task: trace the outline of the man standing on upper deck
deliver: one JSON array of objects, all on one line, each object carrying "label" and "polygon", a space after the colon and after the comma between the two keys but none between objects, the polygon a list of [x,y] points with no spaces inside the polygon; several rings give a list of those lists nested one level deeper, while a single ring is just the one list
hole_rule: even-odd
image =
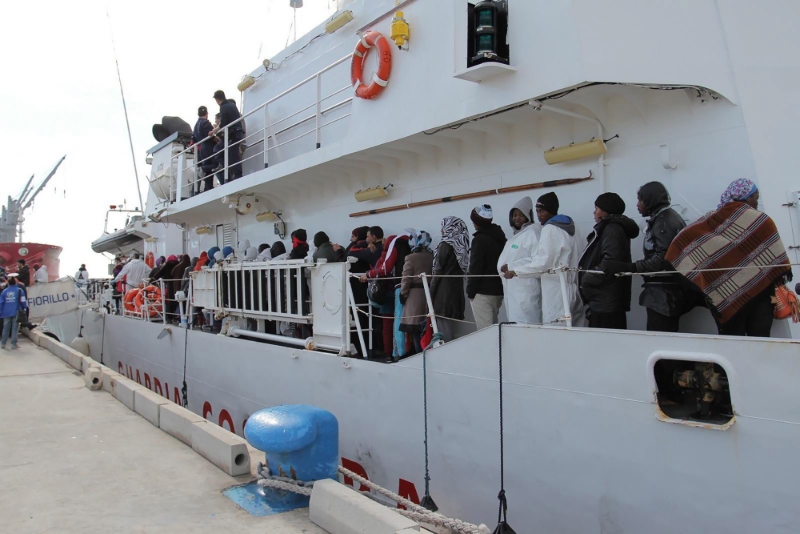
[{"label": "man standing on upper deck", "polygon": [[[212,189],[213,185],[213,170],[216,164],[211,157],[213,155],[214,141],[208,137],[214,128],[208,118],[208,111],[205,105],[198,108],[198,119],[194,127],[192,138],[193,143],[198,146],[198,166],[203,172],[205,186],[204,191],[208,191]],[[192,190],[193,195],[199,193],[200,183],[196,181]]]},{"label": "man standing on upper deck", "polygon": [[[228,181],[242,177],[242,171],[239,141],[244,140],[244,134],[243,121],[239,121],[228,129]],[[233,99],[227,99],[225,93],[221,90],[217,90],[214,94],[214,99],[220,107],[220,122],[219,127],[211,131],[210,136],[216,135],[218,131],[225,128],[242,117],[240,114]]]}]

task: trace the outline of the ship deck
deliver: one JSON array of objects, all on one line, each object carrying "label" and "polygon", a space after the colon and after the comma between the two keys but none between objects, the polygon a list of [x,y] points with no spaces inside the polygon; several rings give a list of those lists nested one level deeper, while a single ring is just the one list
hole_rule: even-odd
[{"label": "ship deck", "polygon": [[4,481],[0,488],[0,512],[6,532],[45,532],[252,532],[325,534],[311,522],[305,509],[268,517],[251,517],[220,493],[224,488],[248,481],[249,477],[231,478],[182,443],[156,428],[103,391],[94,392],[84,387],[83,376],[56,357],[21,336],[19,350],[0,350],[0,472]]}]

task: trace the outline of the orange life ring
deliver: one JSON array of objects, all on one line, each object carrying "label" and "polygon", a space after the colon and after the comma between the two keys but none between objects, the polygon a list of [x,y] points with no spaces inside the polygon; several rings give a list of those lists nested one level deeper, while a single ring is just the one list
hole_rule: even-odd
[{"label": "orange life ring", "polygon": [[155,261],[153,252],[148,252],[145,257],[145,264],[152,269],[153,267],[154,269]]},{"label": "orange life ring", "polygon": [[137,311],[141,313],[143,309],[145,296],[147,297],[149,314],[151,318],[156,316],[161,311],[162,307],[161,296],[162,296],[160,288],[157,286],[150,285],[139,291],[135,298],[135,304]]},{"label": "orange life ring", "polygon": [[[381,33],[374,31],[367,31],[361,38],[353,54],[351,65],[351,82],[355,90],[356,96],[365,99],[371,99],[379,95],[388,84],[392,66],[391,55],[391,46],[389,42]],[[374,75],[371,83],[367,86],[363,81],[363,66],[369,51],[372,47],[377,47],[379,55],[378,62],[378,70]]]},{"label": "orange life ring", "polygon": [[141,290],[137,288],[129,291],[125,294],[124,301],[124,308],[129,312],[138,312],[137,308],[134,301],[138,295]]}]

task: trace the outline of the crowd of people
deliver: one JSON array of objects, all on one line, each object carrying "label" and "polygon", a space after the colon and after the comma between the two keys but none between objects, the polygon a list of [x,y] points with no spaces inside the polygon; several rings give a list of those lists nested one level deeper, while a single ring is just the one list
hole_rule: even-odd
[{"label": "crowd of people", "polygon": [[[646,309],[648,331],[679,332],[681,317],[697,305],[709,308],[721,334],[769,337],[777,299],[784,290],[792,270],[772,219],[757,209],[759,193],[755,183],[741,178],[725,189],[718,208],[689,226],[671,206],[670,194],[662,183],[650,181],[638,190],[637,211],[646,219],[641,259],[633,260],[632,242],[641,232],[636,222],[624,215],[626,204],[616,192],[603,193],[595,199],[593,231],[584,240],[571,217],[560,212],[559,198],[553,191],[540,196],[534,204],[530,197],[521,198],[508,213],[509,238],[498,223],[491,205],[477,205],[468,216],[472,229],[459,216],[444,216],[438,233],[442,236],[434,249],[431,233],[410,228],[389,236],[380,226],[354,228],[346,246],[334,243],[324,231],[313,235],[312,261],[350,262],[352,293],[359,309],[373,307],[373,357],[391,360],[421,351],[431,340],[430,312],[421,274],[430,276],[430,297],[439,332],[445,342],[453,339],[461,329],[468,300],[478,330],[497,323],[503,308],[509,322],[537,325],[565,324],[568,317],[572,325],[626,330],[635,274],[644,281],[638,303]],[[306,259],[311,250],[306,229],[293,231],[289,251],[281,241],[252,248],[246,240],[239,249],[214,247],[193,260],[188,255],[159,257],[151,270],[136,253],[127,263],[117,262],[114,281],[120,284],[117,297],[144,281],[167,280],[168,316],[176,316],[174,295],[188,287],[189,274],[220,261],[272,261]],[[308,325],[292,325],[288,334],[303,338],[311,333]],[[308,284],[301,280],[302,302],[308,301]],[[364,329],[368,327],[366,314],[358,312],[358,320]]]}]

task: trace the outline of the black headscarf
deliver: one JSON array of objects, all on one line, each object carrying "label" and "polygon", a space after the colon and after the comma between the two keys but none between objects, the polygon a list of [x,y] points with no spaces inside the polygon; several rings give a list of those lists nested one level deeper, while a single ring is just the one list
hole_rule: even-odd
[{"label": "black headscarf", "polygon": [[271,255],[273,259],[281,255],[286,253],[286,249],[284,243],[281,241],[276,241],[270,249]]}]

